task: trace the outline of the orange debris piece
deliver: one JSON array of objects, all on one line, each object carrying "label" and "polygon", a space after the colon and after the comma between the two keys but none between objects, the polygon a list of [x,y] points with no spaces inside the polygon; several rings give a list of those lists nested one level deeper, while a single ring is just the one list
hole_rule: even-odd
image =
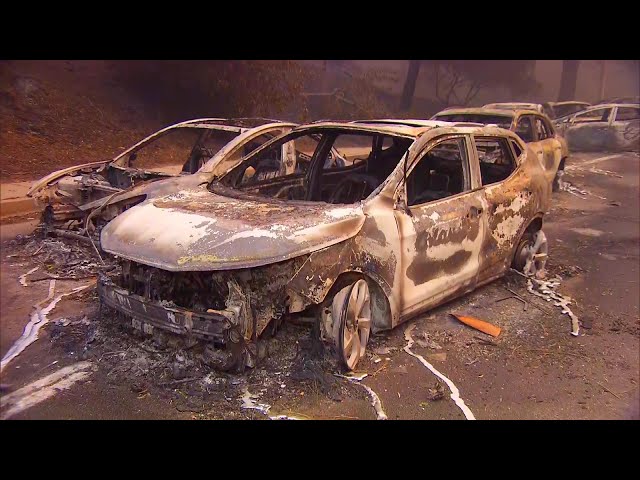
[{"label": "orange debris piece", "polygon": [[463,323],[482,332],[490,335],[496,337],[501,333],[501,328],[479,319],[473,317],[454,314],[451,314],[456,318]]}]

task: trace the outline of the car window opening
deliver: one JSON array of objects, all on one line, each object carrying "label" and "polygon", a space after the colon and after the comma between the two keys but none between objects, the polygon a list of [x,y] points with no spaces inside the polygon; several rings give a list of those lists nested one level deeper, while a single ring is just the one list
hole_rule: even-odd
[{"label": "car window opening", "polygon": [[502,181],[509,177],[516,167],[515,161],[506,139],[502,138],[488,137],[475,137],[475,143],[478,154],[482,185],[484,186]]},{"label": "car window opening", "polygon": [[420,158],[407,179],[407,202],[409,206],[418,205],[452,196],[470,189],[468,178],[464,171],[468,169],[467,149],[463,138],[453,138],[441,142],[430,149],[425,155]]},{"label": "car window opening", "polygon": [[254,155],[250,155],[227,175],[220,180],[220,184],[253,194],[277,199],[347,204],[355,203],[366,198],[387,179],[413,143],[413,139],[397,136],[370,132],[329,130],[317,133],[294,132],[274,142]]}]

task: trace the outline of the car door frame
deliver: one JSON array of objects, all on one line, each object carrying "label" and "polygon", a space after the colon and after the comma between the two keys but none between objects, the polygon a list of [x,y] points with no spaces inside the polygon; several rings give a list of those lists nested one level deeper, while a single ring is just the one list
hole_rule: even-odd
[{"label": "car door frame", "polygon": [[[483,185],[481,175],[479,179],[486,204],[486,229],[485,242],[482,248],[480,267],[478,274],[477,285],[481,285],[501,276],[509,267],[512,255],[519,238],[518,233],[510,238],[502,235],[507,228],[500,229],[497,221],[508,209],[515,212],[511,217],[520,220],[503,219],[504,224],[516,222],[524,223],[532,216],[530,212],[526,212],[529,203],[529,199],[533,198],[533,193],[528,187],[528,182],[527,174],[521,165],[523,159],[526,154],[526,148],[522,151],[520,156],[516,155],[511,139],[507,136],[485,133],[472,134],[473,149],[479,166],[479,157],[475,141],[476,137],[503,139],[506,143],[511,153],[515,168],[508,177],[501,181]],[[509,225],[509,232],[519,232],[522,228],[522,224],[516,227]],[[524,215],[518,213],[524,208]],[[526,188],[520,188],[523,184]]]},{"label": "car door frame", "polygon": [[541,146],[543,151],[544,159],[543,165],[548,182],[552,182],[559,167],[562,157],[562,145],[555,135],[555,131],[552,127],[551,122],[543,115],[537,115],[536,119],[542,122],[544,128],[547,133],[547,137],[541,140],[538,136],[537,128],[535,129],[538,142]]},{"label": "car door frame", "polygon": [[[564,134],[568,142],[570,141],[570,133],[573,129],[574,133],[578,130],[591,130],[592,134],[584,138],[597,138],[599,131],[602,139],[604,139],[601,143],[603,149],[610,148],[615,138],[615,133],[612,126],[612,122],[617,112],[617,106],[605,105],[603,106],[596,106],[587,110],[579,112],[572,116],[569,121]],[[576,117],[581,116],[593,111],[610,109],[608,118],[606,122],[601,120],[592,122],[575,122]],[[593,144],[587,144],[587,149],[592,149],[599,145]]]},{"label": "car door frame", "polygon": [[620,108],[634,108],[640,112],[640,106],[634,105],[616,105],[610,121],[613,133],[616,143],[613,147],[623,149],[637,147],[637,140],[629,139],[625,136],[625,132],[631,122],[640,123],[640,119],[624,120],[618,122],[617,117]]},{"label": "car door frame", "polygon": [[[445,133],[429,140],[404,162],[412,161],[394,190],[393,200],[401,252],[400,275],[398,305],[401,321],[475,288],[480,264],[480,251],[485,240],[486,224],[486,204],[481,185],[477,156],[471,144],[471,133]],[[419,163],[429,151],[442,142],[462,137],[466,149],[469,189],[451,196],[417,205],[408,206],[406,181]],[[436,262],[442,264],[441,275],[430,277],[430,273],[423,273],[424,269]],[[475,238],[469,240],[464,225],[477,223],[478,229]],[[457,255],[464,260],[464,251],[471,251],[466,262],[459,261],[460,265],[448,260]],[[430,258],[427,253],[429,249],[441,255],[450,254],[442,260],[436,255]],[[471,244],[472,250],[462,248]],[[457,222],[461,228],[455,229]]]}]

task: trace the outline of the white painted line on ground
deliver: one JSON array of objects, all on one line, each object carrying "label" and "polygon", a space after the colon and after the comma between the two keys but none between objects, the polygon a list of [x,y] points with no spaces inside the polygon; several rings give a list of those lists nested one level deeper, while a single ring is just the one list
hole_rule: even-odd
[{"label": "white painted line on ground", "polygon": [[64,297],[79,292],[92,286],[93,284],[77,287],[68,292],[59,295],[54,299],[44,308],[40,309],[40,304],[44,303],[52,298],[55,292],[55,280],[50,280],[49,296],[44,300],[35,305],[35,311],[31,314],[31,318],[25,327],[21,336],[10,348],[0,362],[0,372],[2,372],[8,363],[16,357],[38,338],[40,329],[49,321],[47,316],[55,307],[60,300]]},{"label": "white painted line on ground", "polygon": [[415,324],[408,326],[405,332],[405,339],[407,343],[403,350],[410,355],[416,358],[428,369],[436,376],[447,384],[451,392],[450,396],[457,406],[461,409],[467,420],[475,420],[475,416],[460,397],[460,394],[458,389],[453,382],[435,368],[420,355],[416,354],[411,351],[411,346],[413,345],[414,341],[411,335],[411,331],[415,328]]},{"label": "white painted line on ground", "polygon": [[579,163],[567,165],[564,170],[572,170],[579,169],[584,166],[602,162],[610,159],[622,156],[622,154],[607,155],[609,156],[599,157],[594,159]]},{"label": "white painted line on ground", "polygon": [[34,382],[8,395],[3,396],[0,400],[0,407],[9,409],[0,415],[0,419],[7,419],[54,396],[60,391],[68,389],[76,383],[90,376],[93,372],[94,368],[92,362],[81,362],[65,367]]},{"label": "white painted line on ground", "polygon": [[27,287],[28,285],[26,278],[27,276],[33,273],[39,269],[39,266],[37,266],[35,267],[24,274],[20,275],[19,278],[19,282],[23,287]]}]

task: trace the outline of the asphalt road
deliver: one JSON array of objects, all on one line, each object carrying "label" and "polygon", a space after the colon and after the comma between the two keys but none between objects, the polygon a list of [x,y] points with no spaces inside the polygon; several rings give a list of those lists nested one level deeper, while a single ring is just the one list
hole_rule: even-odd
[{"label": "asphalt road", "polygon": [[[361,382],[378,395],[381,409],[389,419],[463,419],[471,413],[476,419],[608,419],[639,418],[640,334],[639,306],[640,290],[640,158],[635,154],[592,153],[572,155],[565,179],[585,193],[558,192],[544,227],[550,246],[549,273],[563,278],[557,291],[573,300],[571,307],[582,323],[579,337],[570,336],[571,320],[557,307],[527,293],[525,279],[512,274],[371,340],[368,357],[359,365],[358,372],[369,374]],[[124,364],[131,347],[91,356],[72,338],[81,323],[54,326],[54,320],[62,318],[77,319],[87,316],[86,323],[97,322],[96,298],[89,294],[80,294],[79,298],[63,298],[49,314],[51,323],[41,330],[41,337],[8,363],[2,372],[3,393],[0,417],[20,419],[39,418],[268,418],[260,411],[243,409],[238,385],[250,384],[259,401],[271,406],[268,414],[286,414],[304,418],[377,418],[367,389],[339,377],[336,381],[346,385],[339,398],[291,377],[287,371],[286,359],[276,367],[268,362],[246,378],[224,375],[223,386],[197,407],[184,408],[188,382],[158,387],[143,367],[117,379],[113,362],[106,369],[101,361],[107,355],[120,355]],[[14,251],[6,242],[33,227],[33,223],[2,226],[0,353],[4,356],[22,332],[36,302],[48,297],[48,281],[34,281],[23,287],[17,279],[35,265],[28,258],[7,256]],[[502,327],[501,336],[492,339],[453,320],[450,312],[469,314]],[[295,341],[306,329],[298,327],[283,331],[279,342]],[[57,281],[55,295],[69,291],[84,282]],[[409,351],[423,357],[432,369],[407,352],[407,326],[415,343]],[[463,401],[457,403],[451,398],[452,387]],[[527,304],[511,297],[514,290]]]}]

